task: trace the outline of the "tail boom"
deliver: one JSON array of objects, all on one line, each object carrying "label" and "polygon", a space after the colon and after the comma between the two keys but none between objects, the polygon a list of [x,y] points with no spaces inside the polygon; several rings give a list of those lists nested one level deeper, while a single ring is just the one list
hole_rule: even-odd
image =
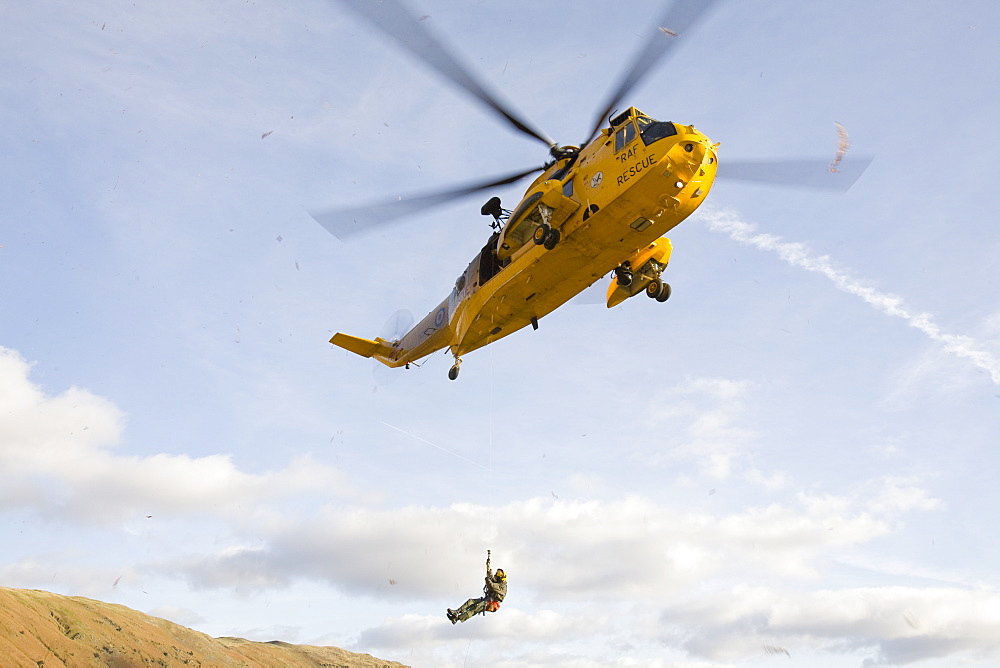
[{"label": "tail boom", "polygon": [[409,363],[407,359],[401,357],[402,352],[399,348],[380,338],[373,340],[366,339],[342,333],[337,333],[330,339],[330,343],[361,356],[373,358],[390,367],[397,367]]},{"label": "tail boom", "polygon": [[373,358],[385,365],[393,368],[407,365],[421,359],[434,352],[447,347],[452,344],[452,332],[448,316],[450,308],[449,301],[446,299],[398,341],[388,341],[380,337],[371,340],[342,333],[337,333],[330,339],[330,343],[361,356]]}]

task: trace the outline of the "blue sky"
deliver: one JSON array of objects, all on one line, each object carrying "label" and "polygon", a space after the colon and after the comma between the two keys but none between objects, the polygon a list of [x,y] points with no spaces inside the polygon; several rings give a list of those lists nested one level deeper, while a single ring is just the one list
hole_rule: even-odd
[{"label": "blue sky", "polygon": [[[457,202],[348,244],[329,236],[307,213],[506,173],[544,161],[544,148],[515,134],[334,1],[117,3],[96,1],[8,3],[3,9],[0,199],[0,584],[110,600],[221,636],[341,646],[416,665],[743,666],[793,661],[819,666],[991,664],[1000,650],[1000,585],[996,573],[1000,414],[1000,197],[995,186],[1000,10],[991,3],[736,1],[724,2],[627,101],[657,118],[693,124],[720,144],[719,159],[833,158],[841,122],[857,155],[875,156],[863,178],[845,195],[719,181],[701,211],[672,232],[671,301],[629,300],[617,308],[570,304],[525,330],[466,357],[459,382],[447,381],[448,355],[433,355],[421,368],[390,374],[326,342],[335,330],[373,337],[399,307],[421,316],[441,300],[489,233],[478,198]],[[425,2],[409,4],[481,77],[559,142],[575,144],[660,9],[659,3]],[[486,548],[511,577],[503,611],[453,628],[442,614],[479,591]],[[516,186],[497,190],[509,208],[521,195]]]}]

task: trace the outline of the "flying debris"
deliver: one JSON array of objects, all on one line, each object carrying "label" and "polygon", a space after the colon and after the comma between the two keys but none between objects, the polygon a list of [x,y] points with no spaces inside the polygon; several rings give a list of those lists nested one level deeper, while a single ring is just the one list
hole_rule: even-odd
[{"label": "flying debris", "polygon": [[766,654],[770,655],[774,655],[783,654],[790,658],[790,653],[784,648],[775,646],[765,645],[764,644],[763,648]]},{"label": "flying debris", "polygon": [[672,30],[665,28],[661,26],[659,30],[668,35],[676,37],[678,36],[678,34]]},{"label": "flying debris", "polygon": [[839,137],[837,150],[834,158],[831,162],[828,171],[835,173],[839,171],[839,167],[850,145],[849,138],[845,128],[839,122],[835,122],[838,132]]},{"label": "flying debris", "polygon": [[263,139],[269,136],[273,133],[273,129],[272,131],[268,131],[264,133],[261,135],[261,139]]}]

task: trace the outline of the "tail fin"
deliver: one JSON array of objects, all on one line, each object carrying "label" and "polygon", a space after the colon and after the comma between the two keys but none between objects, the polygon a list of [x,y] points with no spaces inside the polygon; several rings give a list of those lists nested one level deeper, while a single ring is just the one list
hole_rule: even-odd
[{"label": "tail fin", "polygon": [[392,359],[392,355],[398,352],[396,348],[381,338],[377,338],[374,341],[337,332],[330,340],[331,343],[363,357],[372,357],[389,366],[401,366]]},{"label": "tail fin", "polygon": [[[361,356],[373,358],[385,365],[394,368],[410,364],[438,350],[448,347],[452,342],[452,331],[449,320],[450,296],[408,332],[396,332],[400,338],[388,333],[371,340],[340,333],[335,334],[330,340],[331,343]],[[397,312],[386,325],[398,325],[397,315],[402,312]],[[406,322],[405,318],[398,322]],[[392,339],[384,338],[392,335]],[[394,326],[389,329],[398,329]]]}]

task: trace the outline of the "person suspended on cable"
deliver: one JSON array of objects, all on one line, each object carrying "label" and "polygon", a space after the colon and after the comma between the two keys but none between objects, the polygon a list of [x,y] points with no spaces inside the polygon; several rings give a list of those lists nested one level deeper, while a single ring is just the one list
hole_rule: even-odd
[{"label": "person suspended on cable", "polygon": [[453,625],[459,621],[463,622],[478,614],[497,611],[507,592],[507,584],[505,572],[501,569],[497,569],[495,573],[490,568],[490,550],[486,561],[486,575],[483,597],[468,600],[456,610],[448,609],[446,614]]}]

